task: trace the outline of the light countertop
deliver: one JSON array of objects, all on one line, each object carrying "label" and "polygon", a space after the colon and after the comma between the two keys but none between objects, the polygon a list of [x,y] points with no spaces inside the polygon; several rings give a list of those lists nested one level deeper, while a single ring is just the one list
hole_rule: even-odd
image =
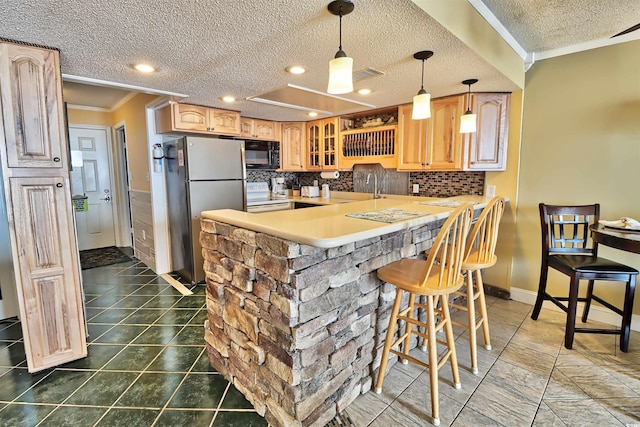
[{"label": "light countertop", "polygon": [[[425,205],[421,203],[442,200],[454,200],[474,202],[476,209],[483,208],[489,199],[482,196],[459,196],[447,199],[409,196],[385,195],[379,199],[356,200],[361,193],[351,193],[353,198],[342,197],[350,194],[341,192],[329,198],[309,198],[295,197],[290,200],[312,203],[316,200],[320,206],[311,208],[260,213],[250,213],[229,209],[202,211],[202,217],[222,222],[320,248],[331,248],[424,224],[448,217],[453,208]],[[428,213],[424,216],[391,223],[380,222],[366,219],[348,217],[347,214],[375,211],[389,208]]]}]

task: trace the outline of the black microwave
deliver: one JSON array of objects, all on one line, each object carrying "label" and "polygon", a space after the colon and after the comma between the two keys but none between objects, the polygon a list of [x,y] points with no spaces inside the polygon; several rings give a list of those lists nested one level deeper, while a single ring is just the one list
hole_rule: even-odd
[{"label": "black microwave", "polygon": [[276,141],[245,140],[245,164],[247,169],[276,170],[280,168],[280,162],[279,143]]}]

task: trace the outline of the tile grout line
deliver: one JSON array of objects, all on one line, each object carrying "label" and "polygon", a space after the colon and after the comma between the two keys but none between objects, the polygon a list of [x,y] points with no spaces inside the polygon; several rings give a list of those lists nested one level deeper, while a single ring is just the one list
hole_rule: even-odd
[{"label": "tile grout line", "polygon": [[[203,348],[190,367],[184,376],[171,395],[167,400],[154,421],[151,426],[151,427],[155,426],[158,421],[163,414],[165,410],[179,389],[192,371],[192,370],[195,365],[199,360],[203,353],[203,352],[207,350]],[[214,417],[215,419],[215,414]]]},{"label": "tile grout line", "polygon": [[[128,348],[130,343],[126,343],[123,348],[106,362],[99,368],[93,372],[86,381],[81,384],[77,389],[68,396],[52,411],[43,418],[36,426],[44,425],[42,423],[44,422],[54,413],[67,401],[73,396],[86,384],[92,379],[97,376],[97,374],[104,371],[104,367],[108,365],[114,359]],[[112,327],[96,338],[97,339],[105,334],[119,324],[119,322]],[[140,376],[140,373],[127,388],[123,393],[127,391]],[[96,423],[96,424],[109,412],[108,408],[102,415]],[[123,300],[130,295],[130,294],[117,301],[119,302]],[[137,337],[132,340],[136,339],[145,331],[142,331]],[[109,344],[117,345],[119,343],[104,343]],[[110,307],[105,309],[106,310],[114,307]],[[59,372],[63,372],[62,370],[58,370]],[[136,312],[139,308],[133,311]],[[54,368],[54,373],[56,370]],[[116,401],[120,399],[118,398]]]}]

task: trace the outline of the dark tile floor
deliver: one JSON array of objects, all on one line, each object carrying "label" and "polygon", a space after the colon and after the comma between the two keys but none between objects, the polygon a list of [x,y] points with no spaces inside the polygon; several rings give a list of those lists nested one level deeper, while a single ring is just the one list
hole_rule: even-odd
[{"label": "dark tile floor", "polygon": [[194,294],[185,297],[141,263],[135,261],[82,271],[89,335],[88,357],[56,368],[33,374],[27,372],[23,340],[19,322],[15,318],[0,322],[0,426],[190,426],[267,426],[266,421],[255,413],[250,403],[227,381],[210,366],[203,343],[203,323],[206,318],[204,286],[188,286]]}]

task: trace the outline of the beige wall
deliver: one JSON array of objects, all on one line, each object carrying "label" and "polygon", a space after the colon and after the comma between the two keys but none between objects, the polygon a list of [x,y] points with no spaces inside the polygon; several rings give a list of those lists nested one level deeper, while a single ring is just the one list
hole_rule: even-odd
[{"label": "beige wall", "polygon": [[68,123],[73,124],[80,124],[112,127],[116,125],[125,124],[131,181],[130,186],[132,190],[150,192],[150,186],[148,175],[149,171],[148,158],[146,118],[145,105],[158,97],[139,93],[112,113],[68,108]]},{"label": "beige wall", "polygon": [[105,126],[109,127],[112,126],[112,113],[108,112],[103,112],[75,109],[69,106],[67,111],[68,119],[68,124],[79,124],[99,126]]},{"label": "beige wall", "polygon": [[124,122],[125,126],[127,142],[129,170],[131,178],[130,185],[130,190],[145,191],[150,192],[149,171],[149,160],[145,105],[158,97],[156,95],[138,94],[112,113],[112,126],[118,125]]},{"label": "beige wall", "polygon": [[[601,219],[616,219],[626,215],[640,220],[640,40],[545,60],[538,62],[527,72],[524,103],[522,146],[518,192],[517,220],[511,286],[531,291],[537,290],[540,261],[540,232],[538,203],[561,204],[587,204],[597,202],[601,203]],[[601,246],[602,255],[640,268],[640,255],[630,254]],[[550,290],[566,289],[569,279],[553,271],[549,278]],[[616,291],[609,294],[618,304],[622,299],[621,284],[616,284]],[[636,304],[634,312],[640,314],[640,304]]]}]

